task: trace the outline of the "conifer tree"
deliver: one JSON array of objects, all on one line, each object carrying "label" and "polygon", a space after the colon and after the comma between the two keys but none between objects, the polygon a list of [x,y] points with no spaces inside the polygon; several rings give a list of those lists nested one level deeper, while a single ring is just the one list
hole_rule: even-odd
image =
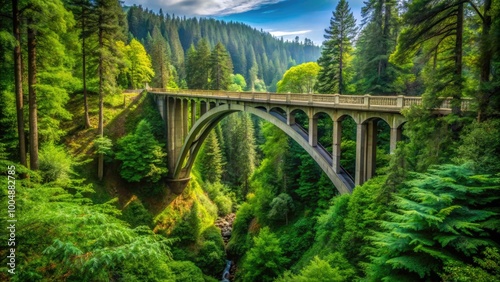
[{"label": "conifer tree", "polygon": [[355,66],[358,84],[358,91],[362,93],[394,93],[400,90],[394,85],[397,75],[397,68],[389,62],[389,56],[394,50],[398,28],[397,24],[396,2],[393,0],[371,0],[366,2],[362,10],[363,24],[365,25],[357,41],[356,48],[356,61]]},{"label": "conifer tree", "polygon": [[224,46],[219,42],[215,47],[211,54],[210,59],[210,89],[217,90],[227,90],[231,82],[231,76],[233,69],[231,58],[227,52]]},{"label": "conifer tree", "polygon": [[408,10],[404,16],[407,26],[401,34],[398,48],[397,57],[400,61],[418,52],[423,52],[425,56],[425,60],[429,62],[428,70],[430,82],[427,83],[428,93],[434,96],[440,96],[453,97],[452,110],[453,114],[459,114],[461,111],[460,107],[463,88],[463,76],[462,72],[463,66],[463,51],[462,51],[464,27],[464,2],[455,0],[451,1],[436,1],[422,0],[413,2],[409,5]]},{"label": "conifer tree", "polygon": [[153,79],[153,83],[155,87],[158,87],[163,89],[168,87],[167,86],[172,79],[172,75],[170,71],[170,52],[169,47],[167,42],[161,34],[159,28],[155,27],[152,34],[152,40],[150,48],[151,59],[153,63],[153,68],[155,75]]},{"label": "conifer tree", "polygon": [[24,112],[23,91],[22,84],[23,86],[22,61],[21,38],[21,22],[20,20],[21,16],[19,10],[19,0],[12,0],[12,20],[13,34],[16,41],[14,47],[14,69],[16,100],[17,125],[17,129],[19,144],[19,160],[22,165],[27,166],[26,153],[25,135],[24,128]]},{"label": "conifer tree", "polygon": [[211,131],[207,137],[199,154],[197,161],[197,163],[200,168],[200,172],[205,180],[209,182],[214,183],[221,181],[221,176],[223,172],[223,168],[222,155],[218,140],[215,131]]},{"label": "conifer tree", "polygon": [[475,176],[467,166],[444,165],[430,169],[426,174],[414,174],[412,180],[406,182],[404,190],[394,198],[396,211],[386,213],[386,221],[382,221],[381,225],[384,230],[376,233],[371,238],[373,242],[373,250],[372,262],[368,268],[368,274],[372,280],[397,280],[401,281],[428,280],[436,280],[444,264],[457,263],[471,258],[486,246],[496,246],[491,239],[497,234],[499,221],[498,217],[499,185],[498,179],[488,176]]},{"label": "conifer tree", "polygon": [[[110,93],[115,85],[116,81],[118,57],[116,47],[116,42],[122,36],[120,24],[123,13],[119,1],[113,0],[98,0],[96,3],[98,38],[98,49],[99,47],[98,62],[99,92],[99,112],[98,135],[101,139],[104,135],[104,116],[103,111],[104,95]],[[98,178],[101,180],[103,176],[104,156],[100,153],[98,163]]]},{"label": "conifer tree", "polygon": [[326,39],[323,43],[324,46],[321,57],[318,59],[318,63],[321,67],[318,77],[318,81],[317,88],[320,93],[336,93],[343,94],[345,89],[344,70],[346,63],[345,58],[346,54],[350,52],[352,48],[352,42],[357,33],[356,22],[346,0],[340,0],[337,5],[330,22],[330,26],[325,32],[324,38]]},{"label": "conifer tree", "polygon": [[196,50],[193,50],[191,47],[188,51],[188,57],[187,55],[188,64],[186,69],[188,86],[191,89],[208,89],[209,83],[208,85],[209,72],[210,48],[207,40],[203,38],[197,43]]},{"label": "conifer tree", "polygon": [[84,109],[84,124],[85,128],[90,128],[90,124],[88,100],[87,81],[87,66],[89,53],[91,52],[90,41],[92,37],[96,35],[96,15],[94,12],[95,7],[93,2],[89,0],[73,0],[69,2],[69,8],[73,13],[77,22],[77,25],[80,29],[81,50],[82,60],[82,77],[83,87]]}]

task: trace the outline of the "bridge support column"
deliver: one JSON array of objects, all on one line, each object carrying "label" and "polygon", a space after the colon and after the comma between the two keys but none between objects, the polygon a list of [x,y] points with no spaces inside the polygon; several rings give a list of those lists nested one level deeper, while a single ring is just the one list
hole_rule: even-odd
[{"label": "bridge support column", "polygon": [[357,124],[356,145],[356,157],[355,180],[355,185],[362,185],[365,181],[365,166],[366,156],[365,158],[366,152],[366,138],[367,124]]},{"label": "bridge support column", "polygon": [[209,107],[209,103],[205,101],[201,101],[200,104],[200,119],[202,115],[203,115],[208,111]]},{"label": "bridge support column", "polygon": [[197,107],[196,102],[195,100],[191,100],[191,128],[193,128],[193,127],[196,122]]},{"label": "bridge support column", "polygon": [[295,117],[291,112],[290,110],[288,113],[287,111],[287,125],[291,126],[295,124]]},{"label": "bridge support column", "polygon": [[340,121],[333,121],[333,137],[332,158],[332,163],[333,169],[335,173],[340,173],[340,169],[341,147],[342,126]]},{"label": "bridge support column", "polygon": [[315,147],[318,145],[317,138],[317,117],[311,117],[313,118],[309,118],[309,144],[314,147]]},{"label": "bridge support column", "polygon": [[364,180],[366,181],[372,178],[375,174],[376,165],[377,133],[377,121],[370,121],[367,123],[366,152],[366,158],[365,163],[366,167],[365,172],[365,176]]},{"label": "bridge support column", "polygon": [[183,127],[182,132],[182,141],[184,144],[184,141],[189,131],[189,123],[188,125],[189,119],[189,104],[188,106],[189,101],[187,99],[183,99],[182,102],[182,123]]},{"label": "bridge support column", "polygon": [[395,152],[396,148],[397,142],[401,141],[401,137],[402,131],[401,133],[401,128],[391,128],[390,135],[390,153],[392,154]]}]

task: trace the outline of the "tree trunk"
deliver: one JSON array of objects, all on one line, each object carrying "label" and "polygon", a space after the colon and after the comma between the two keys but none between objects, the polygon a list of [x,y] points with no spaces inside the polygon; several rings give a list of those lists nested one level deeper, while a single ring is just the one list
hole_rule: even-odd
[{"label": "tree trunk", "polygon": [[26,149],[25,139],[24,124],[24,104],[23,100],[22,77],[22,56],[21,47],[20,24],[20,17],[18,7],[18,0],[12,0],[12,8],[13,30],[13,34],[15,38],[16,42],[14,49],[14,66],[15,84],[16,102],[17,124],[19,147],[19,158],[20,162],[23,166],[27,166]]},{"label": "tree trunk", "polygon": [[36,34],[35,30],[30,27],[33,23],[32,19],[28,19],[28,31],[27,29],[28,37],[28,74],[29,96],[29,120],[30,134],[29,132],[30,140],[30,170],[38,170],[39,166],[38,155],[38,136],[37,119],[36,86],[36,71],[37,73],[36,64]]},{"label": "tree trunk", "polygon": [[[462,75],[462,55],[463,33],[464,7],[462,2],[458,7],[457,20],[456,34],[455,51],[455,64],[454,91],[452,97],[453,99],[451,103],[452,105],[452,113],[457,115],[461,115],[461,107]],[[458,128],[454,125],[452,131],[456,132]]]},{"label": "tree trunk", "polygon": [[82,73],[83,85],[84,107],[84,123],[86,129],[90,128],[91,126],[89,117],[88,100],[87,92],[86,75],[86,59],[85,30],[86,22],[85,24],[85,19],[86,15],[83,7],[82,14]]},{"label": "tree trunk", "polygon": [[[103,50],[104,46],[103,41],[103,32],[102,28],[99,28],[99,63],[98,67],[99,83],[99,112],[98,135],[99,137],[103,137],[103,104],[104,89],[103,56]],[[101,180],[103,179],[103,171],[104,161],[103,154],[99,154],[98,163],[98,179]]]},{"label": "tree trunk", "polygon": [[343,94],[343,56],[343,34],[341,33],[340,51],[339,62],[339,94]]},{"label": "tree trunk", "polygon": [[492,23],[491,10],[492,0],[485,0],[484,5],[483,18],[483,25],[481,37],[481,44],[480,67],[480,80],[482,88],[479,93],[479,105],[478,116],[477,118],[479,122],[485,119],[487,109],[489,101],[489,91],[485,89],[486,84],[490,81],[490,77],[492,54],[489,37]]}]

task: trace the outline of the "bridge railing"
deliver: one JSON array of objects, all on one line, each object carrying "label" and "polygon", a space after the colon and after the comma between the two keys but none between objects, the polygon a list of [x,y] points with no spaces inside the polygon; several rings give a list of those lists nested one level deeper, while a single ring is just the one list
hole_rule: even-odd
[{"label": "bridge railing", "polygon": [[[406,96],[401,95],[397,96],[382,96],[360,95],[321,94],[276,93],[262,92],[237,92],[209,90],[173,89],[163,89],[151,88],[150,92],[161,94],[165,93],[185,95],[200,97],[204,97],[226,99],[233,99],[250,101],[277,102],[283,102],[289,104],[297,103],[298,104],[310,103],[321,104],[346,105],[367,108],[373,107],[374,108],[390,108],[399,109],[416,105],[422,105],[422,97]],[[442,98],[442,105],[436,109],[443,110],[451,110],[452,106],[451,102],[453,98]],[[471,99],[463,98],[461,104],[462,111],[467,111],[471,109]]]}]

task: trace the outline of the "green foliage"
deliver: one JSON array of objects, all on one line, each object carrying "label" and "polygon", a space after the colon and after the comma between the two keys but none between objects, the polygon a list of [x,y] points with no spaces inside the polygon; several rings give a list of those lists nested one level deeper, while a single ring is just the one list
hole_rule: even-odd
[{"label": "green foliage", "polygon": [[496,281],[500,280],[500,255],[497,248],[492,248],[488,247],[481,255],[485,258],[474,257],[474,265],[458,262],[446,263],[443,269],[445,271],[439,276],[445,281],[455,281],[459,282],[474,281]]},{"label": "green foliage", "polygon": [[223,172],[223,168],[222,155],[219,143],[215,131],[211,131],[203,144],[197,157],[196,164],[204,180],[212,183],[216,183],[220,181]]},{"label": "green foliage", "polygon": [[243,75],[239,74],[231,74],[231,82],[233,82],[229,85],[228,90],[231,91],[240,92],[246,90],[247,86],[247,84]]},{"label": "green foliage", "polygon": [[64,148],[55,145],[50,143],[44,145],[40,151],[39,166],[40,172],[44,182],[52,182],[56,181],[62,185],[70,180],[70,177],[73,172],[72,168],[73,162],[71,158],[65,150]]},{"label": "green foliage", "polygon": [[268,214],[268,217],[272,220],[278,221],[282,221],[284,217],[286,224],[288,224],[288,217],[289,213],[293,211],[294,207],[293,200],[289,195],[285,193],[281,193],[270,202],[271,209]]},{"label": "green foliage", "polygon": [[95,155],[100,155],[101,154],[105,156],[105,160],[110,161],[111,161],[113,156],[114,156],[112,140],[105,136],[98,136],[94,141]]},{"label": "green foliage", "polygon": [[215,230],[215,235],[218,235],[218,237],[209,234],[205,234],[216,240],[208,239],[207,237],[201,245],[201,247],[196,257],[196,265],[206,274],[218,278],[225,265],[225,255],[223,242],[221,237],[220,232],[217,228],[213,226],[209,230],[208,232],[214,232]]},{"label": "green foliage", "polygon": [[243,271],[242,281],[273,281],[273,279],[279,276],[284,270],[284,265],[288,262],[287,258],[283,256],[283,252],[280,246],[278,237],[269,231],[269,228],[265,227],[260,230],[259,235],[253,239],[254,243],[253,247],[248,252],[242,265]]},{"label": "green foliage", "polygon": [[240,189],[236,191],[236,194],[239,199],[244,199],[249,191],[250,182],[249,180],[255,169],[256,163],[255,141],[254,126],[252,120],[248,114],[235,113],[230,115],[221,122],[221,126],[223,134],[224,146],[224,157],[226,161],[226,168],[232,169],[225,169],[223,174],[222,181],[233,187]]},{"label": "green foliage", "polygon": [[151,228],[154,227],[153,216],[149,212],[144,206],[140,200],[137,199],[130,202],[122,211],[121,219],[129,223],[134,228],[142,225],[147,226]]},{"label": "green foliage", "polygon": [[210,73],[209,77],[210,83],[210,89],[217,90],[227,90],[231,82],[231,76],[233,69],[231,58],[229,54],[222,43],[219,42],[214,48],[210,56]]},{"label": "green foliage", "polygon": [[120,149],[116,154],[116,158],[123,162],[120,169],[120,175],[129,182],[138,182],[144,179],[153,182],[157,182],[167,171],[167,170],[164,164],[164,158],[166,155],[163,151],[158,141],[154,137],[151,131],[151,127],[147,121],[142,120],[138,125],[134,133],[126,136],[122,138],[117,142]]},{"label": "green foliage", "polygon": [[235,201],[235,197],[233,192],[230,192],[230,189],[225,185],[219,182],[214,183],[206,183],[204,187],[210,199],[214,202],[217,207],[219,216],[224,216],[232,212],[233,208],[233,204]]},{"label": "green foliage", "polygon": [[286,92],[297,93],[313,93],[315,85],[317,81],[317,75],[320,70],[320,66],[315,62],[310,62],[295,66],[291,67],[290,69],[286,71],[282,78],[277,84],[277,91],[282,93]]},{"label": "green foliage", "polygon": [[[16,224],[16,239],[25,243],[16,246],[16,258],[31,258],[16,267],[16,275],[12,277],[13,281],[47,280],[54,281],[68,280],[103,281],[110,277],[121,277],[144,265],[161,265],[171,260],[170,249],[171,241],[155,234],[151,230],[144,228],[131,229],[127,224],[115,217],[119,212],[112,202],[94,206],[89,199],[82,197],[81,193],[70,194],[55,183],[39,185],[34,177],[30,182],[20,179],[16,182],[16,208],[23,211]],[[158,267],[155,272],[155,277],[168,277],[170,271],[163,267]],[[136,273],[136,278],[143,281],[152,274],[147,275]],[[0,177],[2,182],[7,181],[6,174],[2,173]],[[22,172],[21,167],[16,165],[18,174]],[[6,198],[6,189],[2,194]]]},{"label": "green foliage", "polygon": [[289,272],[285,273],[284,277],[283,277],[274,281],[281,282],[314,282],[345,281],[345,277],[340,274],[338,267],[333,268],[327,261],[321,259],[316,256],[310,263],[310,264],[303,269],[298,275],[293,275]]},{"label": "green foliage", "polygon": [[239,208],[236,214],[236,218],[233,223],[233,227],[232,231],[231,238],[227,246],[227,251],[230,256],[235,256],[240,257],[244,255],[251,246],[252,239],[249,233],[249,226],[253,218],[254,218],[252,206],[248,203],[244,202]]},{"label": "green foliage", "polygon": [[321,68],[318,74],[318,82],[316,86],[320,93],[335,93],[344,94],[348,82],[346,82],[344,73],[346,68],[349,68],[348,64],[348,55],[351,51],[352,47],[352,42],[356,35],[357,30],[356,26],[356,22],[347,1],[341,0],[338,3],[331,19],[329,28],[325,30],[326,33],[321,56],[318,60],[318,63]]},{"label": "green foliage", "polygon": [[173,261],[167,264],[175,275],[175,281],[180,281],[201,282],[205,282],[202,271],[192,262],[188,261]]},{"label": "green foliage", "polygon": [[457,153],[455,159],[460,163],[471,162],[474,171],[478,173],[496,173],[500,172],[500,141],[498,137],[500,134],[500,120],[490,120],[483,122],[474,122],[468,126],[461,136],[461,143],[457,150]]},{"label": "green foliage", "polygon": [[368,275],[374,279],[399,279],[404,276],[408,279],[420,279],[436,277],[445,263],[459,262],[466,258],[478,253],[485,247],[494,245],[491,239],[498,231],[498,204],[499,199],[498,192],[500,188],[498,179],[486,176],[475,175],[465,166],[444,165],[430,169],[426,174],[413,174],[413,180],[407,181],[405,192],[395,196],[394,204],[398,210],[386,214],[387,219],[381,222],[384,231],[377,232],[372,236],[374,257],[368,271]]},{"label": "green foliage", "polygon": [[286,258],[290,260],[288,266],[291,264],[295,264],[304,254],[304,252],[308,250],[314,241],[314,228],[315,220],[307,217],[302,217],[291,225],[280,229],[278,235],[280,239],[280,245],[282,246],[283,252]]},{"label": "green foliage", "polygon": [[131,87],[134,89],[143,87],[144,83],[150,82],[152,78],[155,74],[152,65],[151,58],[147,53],[144,47],[140,42],[135,39],[131,39],[133,40],[126,47],[125,52],[129,65],[127,72],[130,78]]}]

